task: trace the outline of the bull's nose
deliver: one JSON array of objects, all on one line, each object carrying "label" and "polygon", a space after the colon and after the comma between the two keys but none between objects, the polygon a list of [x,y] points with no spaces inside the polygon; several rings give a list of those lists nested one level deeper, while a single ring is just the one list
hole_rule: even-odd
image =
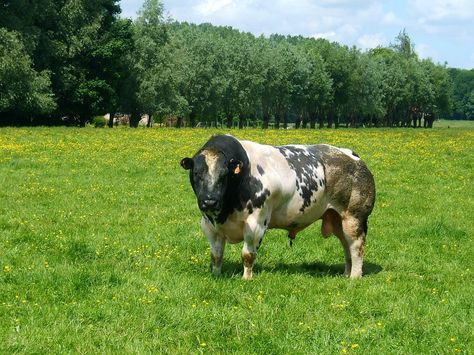
[{"label": "bull's nose", "polygon": [[201,202],[200,206],[202,210],[211,210],[216,208],[217,206],[217,200],[213,199],[206,199]]}]

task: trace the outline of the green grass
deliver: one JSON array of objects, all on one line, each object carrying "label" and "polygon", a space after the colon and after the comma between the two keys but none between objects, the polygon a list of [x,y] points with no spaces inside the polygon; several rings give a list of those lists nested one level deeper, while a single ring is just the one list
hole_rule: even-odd
[{"label": "green grass", "polygon": [[209,271],[209,248],[199,228],[199,214],[186,172],[179,167],[179,159],[193,154],[216,130],[129,129],[5,128],[0,129],[0,336],[1,354],[22,353],[268,353],[335,354],[339,353],[394,354],[474,352],[474,218],[473,129],[401,129],[261,131],[257,130],[231,131],[238,137],[274,144],[297,143],[328,143],[352,148],[363,157],[375,175],[377,187],[376,207],[370,219],[364,270],[366,275],[358,281],[343,278],[343,252],[336,238],[322,239],[318,223],[299,234],[291,249],[284,231],[269,231],[260,250],[253,281],[241,281],[240,245],[227,246],[221,278],[212,277]]},{"label": "green grass", "polygon": [[439,120],[436,120],[433,125],[436,128],[459,128],[474,129],[474,120],[448,120],[443,119]]}]

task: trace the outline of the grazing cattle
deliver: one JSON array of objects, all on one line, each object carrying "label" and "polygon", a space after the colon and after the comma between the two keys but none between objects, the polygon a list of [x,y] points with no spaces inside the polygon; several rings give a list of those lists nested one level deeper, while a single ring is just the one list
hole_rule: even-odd
[{"label": "grazing cattle", "polygon": [[375,188],[373,176],[361,159],[351,150],[325,145],[295,145],[277,146],[263,145],[248,141],[241,141],[229,135],[218,135],[213,137],[191,158],[181,159],[181,166],[189,172],[190,181],[202,214],[201,227],[210,244],[211,250],[211,271],[220,275],[225,244],[243,242],[242,257],[244,268],[243,279],[252,278],[252,268],[266,229],[278,228],[287,230],[291,239],[295,238],[296,234],[317,220],[322,219],[321,233],[325,238],[334,233],[339,239],[345,252],[345,275],[355,278],[362,277],[363,250],[367,229],[367,220],[374,206]]}]

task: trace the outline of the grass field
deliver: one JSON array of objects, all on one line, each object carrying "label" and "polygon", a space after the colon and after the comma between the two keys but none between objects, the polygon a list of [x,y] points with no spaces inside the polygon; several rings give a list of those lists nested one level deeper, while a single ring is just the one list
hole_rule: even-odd
[{"label": "grass field", "polygon": [[299,234],[291,249],[284,231],[269,231],[260,250],[253,281],[241,281],[240,245],[227,246],[222,277],[212,277],[209,271],[209,247],[199,228],[199,214],[186,173],[179,165],[180,158],[191,155],[217,130],[50,128],[0,128],[0,335],[0,354],[23,353],[196,353],[321,354],[356,353],[365,354],[474,353],[474,129],[453,127],[436,129],[294,130],[290,131],[232,130],[237,137],[273,144],[298,143],[326,143],[352,148],[365,160],[377,179],[377,202],[369,223],[363,279],[353,281],[343,277],[343,253],[337,238],[322,239],[319,229],[320,222]]}]

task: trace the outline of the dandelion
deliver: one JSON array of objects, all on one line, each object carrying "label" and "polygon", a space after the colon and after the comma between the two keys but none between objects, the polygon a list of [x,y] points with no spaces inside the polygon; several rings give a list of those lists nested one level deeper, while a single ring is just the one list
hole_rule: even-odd
[{"label": "dandelion", "polygon": [[3,268],[3,271],[6,273],[8,273],[12,271],[12,269],[9,265],[5,265]]},{"label": "dandelion", "polygon": [[359,348],[359,344],[355,343],[351,345],[352,350],[353,349],[355,349]]}]

